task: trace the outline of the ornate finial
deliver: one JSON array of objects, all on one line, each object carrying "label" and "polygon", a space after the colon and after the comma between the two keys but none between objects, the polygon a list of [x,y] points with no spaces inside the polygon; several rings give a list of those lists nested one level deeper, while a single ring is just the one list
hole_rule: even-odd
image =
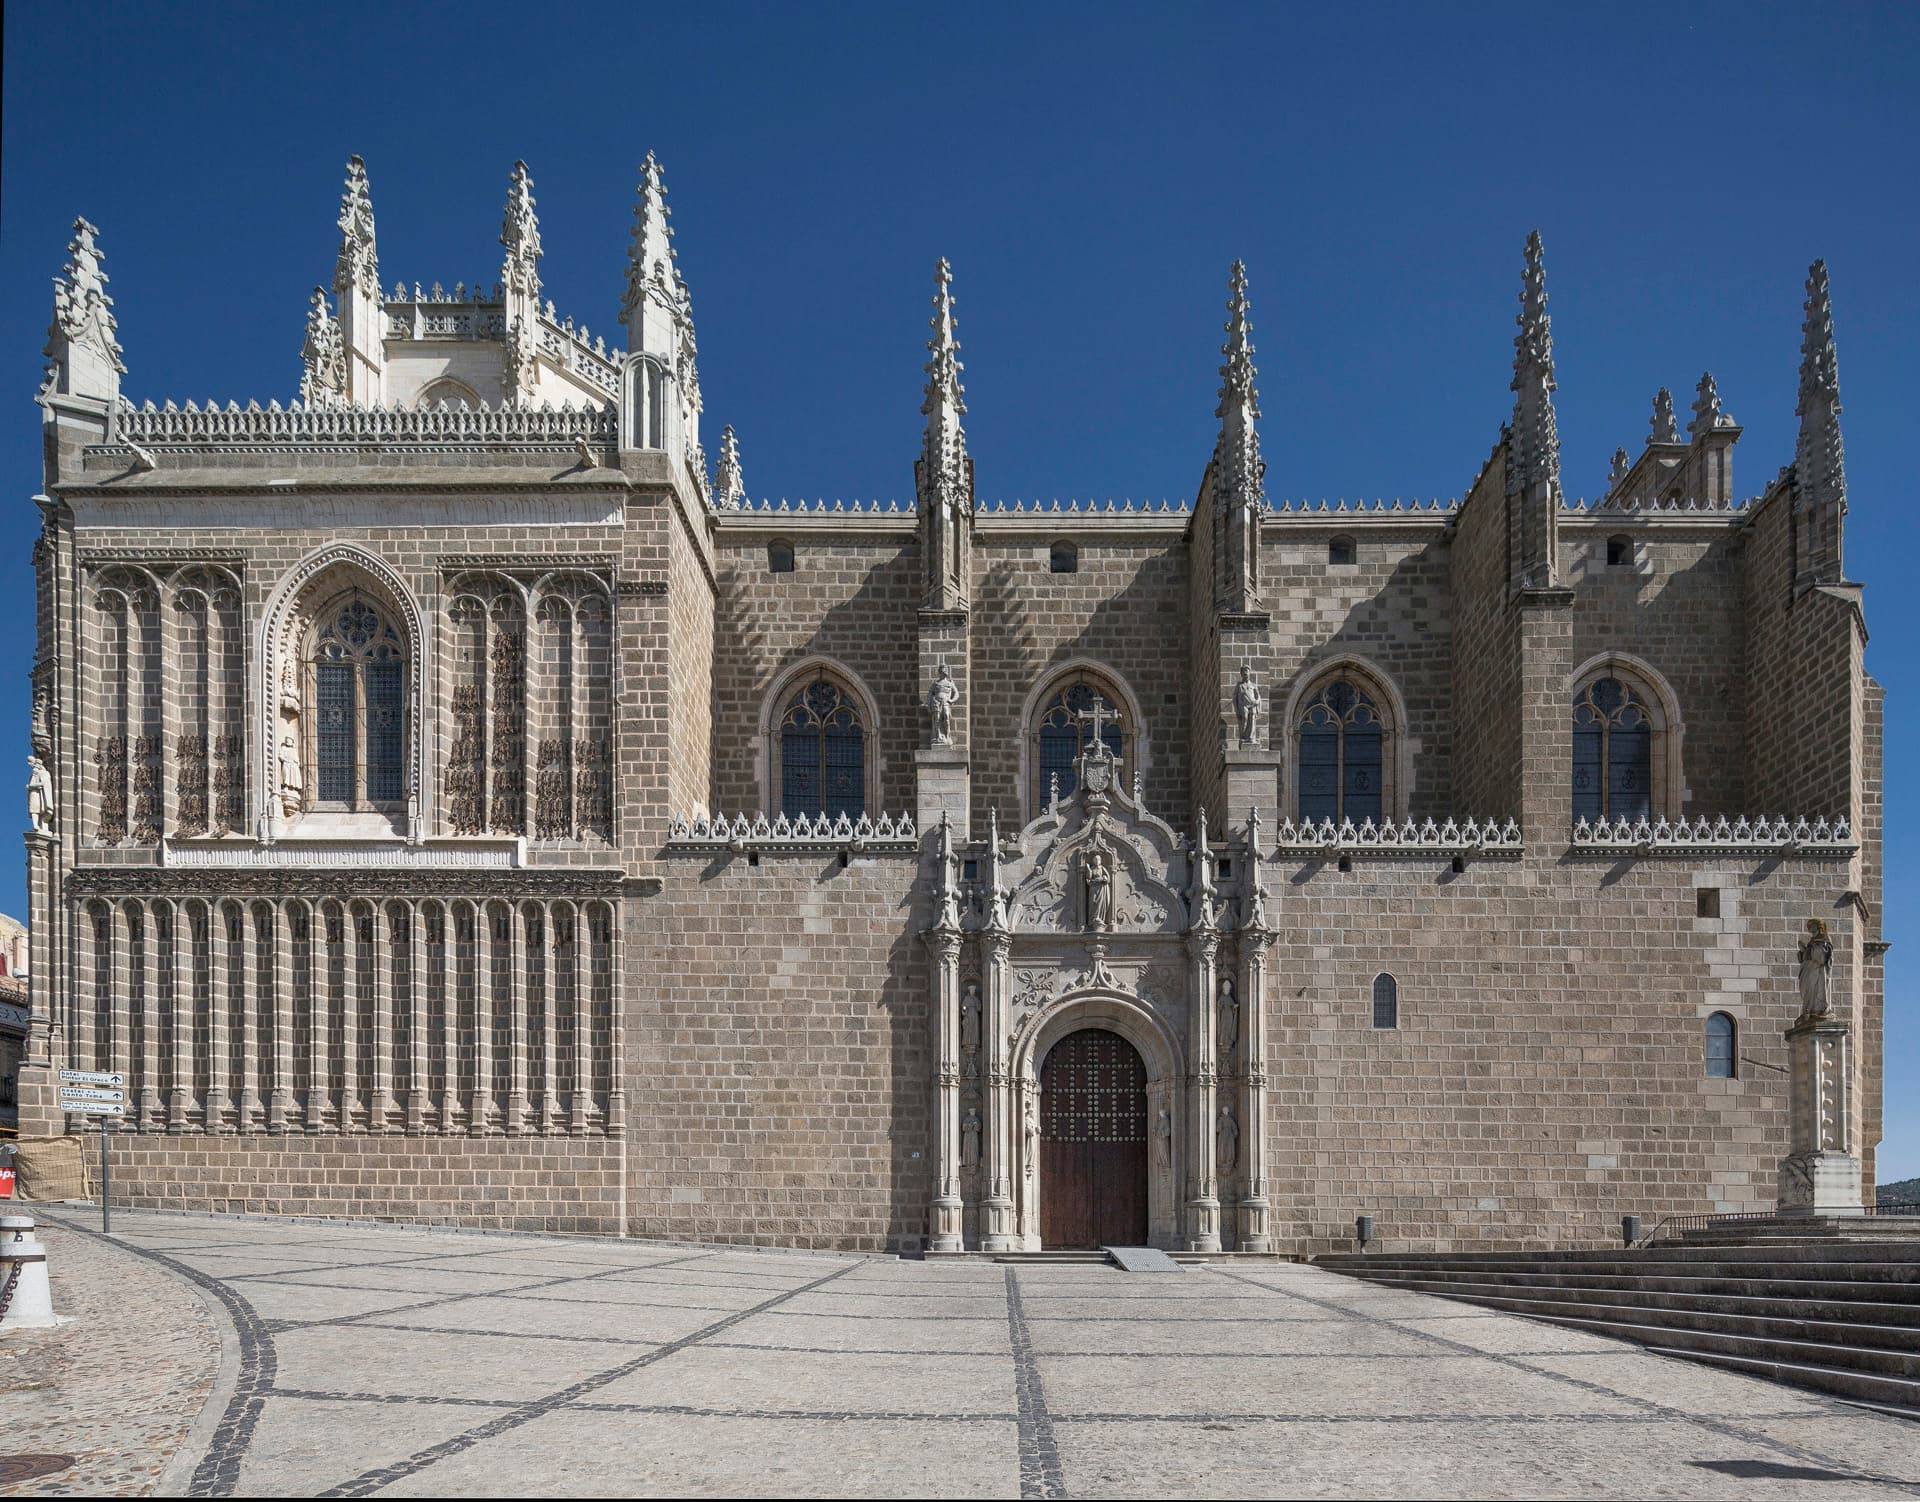
[{"label": "ornate finial", "polygon": [[1250,331],[1248,281],[1244,262],[1236,259],[1230,270],[1229,318],[1224,327],[1227,337],[1220,350],[1226,361],[1220,368],[1222,382],[1216,416],[1226,421],[1231,406],[1244,403],[1248,417],[1259,417],[1256,377]]},{"label": "ornate finial", "polygon": [[346,381],[344,345],[339,325],[332,315],[324,287],[315,286],[312,293],[301,355],[303,370],[300,386],[301,401],[308,407],[332,404],[344,400]]},{"label": "ornate finial", "polygon": [[1559,446],[1553,393],[1557,388],[1548,303],[1544,279],[1543,241],[1535,229],[1526,242],[1519,331],[1515,339],[1514,376],[1510,386],[1516,397],[1513,421],[1515,456],[1521,486],[1545,483],[1557,492],[1559,487]]},{"label": "ornate finial", "polygon": [[720,452],[714,486],[716,505],[723,509],[744,509],[747,500],[737,439],[734,429],[729,425],[722,429]]},{"label": "ornate finial", "polygon": [[356,288],[367,297],[377,299],[380,294],[374,221],[367,173],[362,158],[356,155],[349,158],[338,222],[342,240],[336,263],[333,288],[336,295],[343,296]]},{"label": "ornate finial", "polygon": [[943,256],[936,265],[931,336],[927,345],[931,357],[924,367],[927,378],[921,412],[926,418],[924,457],[927,482],[937,491],[946,491],[942,498],[957,502],[967,494],[965,433],[959,418],[967,412],[960,372],[965,368],[958,358],[960,345],[956,337],[951,265]]},{"label": "ornate finial", "polygon": [[1713,376],[1704,372],[1697,386],[1688,433],[1692,441],[1697,441],[1712,430],[1737,426],[1731,415],[1725,412]]},{"label": "ornate finial", "polygon": [[1216,414],[1220,424],[1212,464],[1215,524],[1216,600],[1220,606],[1241,611],[1253,609],[1258,597],[1260,516],[1264,506],[1264,467],[1257,430],[1260,413],[1250,328],[1246,265],[1237,259],[1231,269],[1226,338],[1222,346],[1221,385]]},{"label": "ornate finial", "polygon": [[1796,412],[1800,420],[1795,459],[1796,483],[1813,506],[1838,505],[1844,510],[1846,488],[1843,445],[1839,420],[1841,411],[1834,326],[1828,273],[1824,260],[1816,260],[1809,269],[1804,310],[1802,354]]},{"label": "ornate finial", "polygon": [[1623,447],[1618,447],[1615,451],[1611,463],[1608,480],[1608,490],[1610,494],[1624,484],[1631,467],[1628,451]]},{"label": "ornate finial", "polygon": [[530,175],[525,161],[516,161],[511,171],[509,192],[500,240],[506,251],[502,280],[508,296],[537,300],[540,289],[538,265],[542,250]]},{"label": "ornate finial", "polygon": [[1677,423],[1671,391],[1663,386],[1656,394],[1654,399],[1648,444],[1670,444],[1679,442]]},{"label": "ornate finial", "polygon": [[100,249],[96,242],[97,228],[83,218],[75,218],[66,264],[54,283],[54,312],[45,353],[51,362],[48,387],[70,394],[110,397],[118,392],[117,378],[125,369]]},{"label": "ornate finial", "polygon": [[629,247],[625,292],[621,305],[622,318],[629,317],[645,298],[652,295],[679,313],[690,313],[687,289],[677,266],[677,255],[663,174],[655,155],[650,150],[641,167]]}]

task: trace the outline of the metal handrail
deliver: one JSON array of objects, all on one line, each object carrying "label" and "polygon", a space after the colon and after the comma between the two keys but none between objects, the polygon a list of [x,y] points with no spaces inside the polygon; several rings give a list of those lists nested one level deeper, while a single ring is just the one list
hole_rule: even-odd
[{"label": "metal handrail", "polygon": [[[1691,1230],[1703,1230],[1718,1225],[1781,1219],[1777,1211],[1758,1211],[1665,1216],[1654,1228],[1630,1244],[1630,1249],[1644,1249],[1663,1239],[1661,1234],[1671,1228],[1676,1236]],[[1862,1206],[1860,1213],[1865,1216],[1907,1216],[1920,1217],[1920,1202],[1896,1201]]]}]

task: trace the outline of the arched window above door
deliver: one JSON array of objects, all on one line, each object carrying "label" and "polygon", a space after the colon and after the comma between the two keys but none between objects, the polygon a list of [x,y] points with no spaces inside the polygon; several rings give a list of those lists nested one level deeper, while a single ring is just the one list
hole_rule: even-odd
[{"label": "arched window above door", "polygon": [[351,588],[314,613],[303,652],[305,715],[309,730],[306,760],[313,773],[307,784],[308,807],[345,810],[397,809],[405,805],[406,687],[407,656],[404,636],[389,614],[364,592]]},{"label": "arched window above door", "polygon": [[1103,705],[1099,737],[1123,767],[1123,777],[1130,779],[1137,769],[1139,729],[1117,681],[1096,670],[1077,667],[1047,683],[1031,706],[1027,729],[1027,763],[1031,771],[1028,793],[1030,814],[1046,809],[1056,788],[1062,801],[1077,791],[1079,756],[1092,738],[1095,700]]},{"label": "arched window above door", "polygon": [[788,695],[774,729],[780,811],[790,817],[839,817],[842,813],[856,819],[866,812],[868,733],[857,700],[840,682],[823,673],[808,680]]}]

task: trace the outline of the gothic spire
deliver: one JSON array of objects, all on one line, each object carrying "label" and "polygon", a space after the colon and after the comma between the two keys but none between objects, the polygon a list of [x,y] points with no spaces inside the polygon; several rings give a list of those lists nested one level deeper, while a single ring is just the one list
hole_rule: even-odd
[{"label": "gothic spire", "polygon": [[1230,273],[1230,293],[1220,373],[1222,379],[1216,415],[1220,422],[1215,458],[1225,463],[1215,474],[1231,498],[1257,504],[1262,494],[1262,464],[1256,427],[1260,412],[1250,330],[1248,284],[1244,262],[1235,260]]},{"label": "gothic spire", "polygon": [[1608,480],[1608,490],[1611,494],[1623,484],[1631,468],[1629,455],[1624,447],[1617,447],[1612,458]]},{"label": "gothic spire", "polygon": [[508,196],[500,239],[505,251],[503,282],[507,295],[537,299],[540,291],[538,265],[542,250],[531,180],[525,161],[516,161],[512,169]]},{"label": "gothic spire", "polygon": [[629,319],[649,294],[680,314],[691,312],[686,287],[679,271],[663,173],[654,154],[650,150],[641,167],[629,247],[625,292],[621,306],[622,317]]},{"label": "gothic spire", "polygon": [[1697,386],[1688,432],[1689,438],[1695,441],[1716,429],[1735,426],[1732,418],[1725,411],[1714,380],[1710,372],[1704,372]]},{"label": "gothic spire", "polygon": [[342,237],[335,270],[333,289],[336,295],[344,295],[356,288],[368,298],[377,299],[380,293],[374,222],[368,179],[363,159],[355,154],[349,158],[347,172],[337,224]]},{"label": "gothic spire", "polygon": [[720,453],[714,485],[716,507],[723,509],[744,509],[747,499],[737,438],[730,424],[723,428]]},{"label": "gothic spire", "polygon": [[965,434],[960,419],[966,411],[953,308],[951,266],[944,257],[937,262],[931,324],[932,336],[926,344],[931,356],[924,368],[927,378],[921,412],[926,418],[923,458],[926,486],[931,493],[964,509],[968,491]]},{"label": "gothic spire", "polygon": [[1525,583],[1548,583],[1555,577],[1553,531],[1560,494],[1560,451],[1553,395],[1557,385],[1544,271],[1543,244],[1537,229],[1528,236],[1511,389],[1515,394],[1508,482],[1510,493],[1543,502],[1544,515],[1530,518],[1521,529],[1526,541],[1517,560]]},{"label": "gothic spire", "polygon": [[1679,442],[1677,423],[1671,390],[1662,386],[1654,397],[1648,444],[1670,444]]},{"label": "gothic spire", "polygon": [[301,355],[303,369],[300,387],[301,400],[308,407],[331,404],[343,400],[345,392],[345,359],[341,331],[330,310],[325,289],[317,286],[313,290]]},{"label": "gothic spire", "polygon": [[1844,512],[1846,489],[1843,445],[1839,420],[1841,411],[1834,327],[1828,273],[1824,260],[1815,260],[1808,273],[1804,310],[1802,354],[1796,412],[1800,420],[1795,456],[1795,481],[1811,507],[1837,506]]},{"label": "gothic spire", "polygon": [[118,394],[118,377],[125,369],[100,249],[96,242],[97,228],[83,218],[75,218],[66,264],[54,281],[54,312],[44,353],[49,361],[47,391],[109,399]]}]

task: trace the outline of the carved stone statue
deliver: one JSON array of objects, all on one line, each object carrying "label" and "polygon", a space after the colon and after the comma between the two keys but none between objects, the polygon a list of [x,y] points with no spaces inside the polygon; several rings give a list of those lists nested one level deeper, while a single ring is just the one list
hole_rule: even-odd
[{"label": "carved stone statue", "polygon": [[1030,1095],[1026,1100],[1024,1116],[1025,1172],[1028,1179],[1036,1175],[1040,1138],[1037,1105]]},{"label": "carved stone statue", "polygon": [[1154,1130],[1156,1150],[1160,1164],[1165,1169],[1171,1169],[1172,1163],[1173,1122],[1170,1109],[1163,1104],[1159,1109]]},{"label": "carved stone statue", "polygon": [[1229,977],[1222,977],[1219,984],[1217,1007],[1217,1045],[1221,1055],[1230,1057],[1236,1046],[1238,1037],[1240,1014],[1240,1005],[1236,995],[1233,980]]},{"label": "carved stone statue", "polygon": [[978,1054],[981,1044],[982,1002],[977,983],[968,982],[961,1002],[960,1023],[960,1037],[962,1053],[970,1059]]},{"label": "carved stone statue", "polygon": [[942,662],[928,693],[927,706],[932,723],[932,740],[934,745],[944,746],[953,744],[953,715],[960,691],[946,664]]},{"label": "carved stone statue", "polygon": [[51,776],[44,762],[36,754],[29,754],[29,776],[27,784],[27,802],[31,828],[35,833],[50,834],[53,830],[54,795]]},{"label": "carved stone statue", "polygon": [[1808,925],[1808,937],[1798,948],[1798,979],[1802,1018],[1825,1016],[1830,1009],[1830,981],[1833,959],[1833,945],[1826,925],[1821,919],[1811,919]]},{"label": "carved stone statue", "polygon": [[1237,1122],[1230,1104],[1223,1102],[1219,1108],[1217,1140],[1218,1170],[1223,1174],[1232,1172],[1236,1168],[1240,1134]]},{"label": "carved stone statue", "polygon": [[982,1134],[982,1124],[980,1114],[976,1108],[969,1106],[961,1125],[960,1159],[962,1168],[971,1170],[978,1166],[981,1158]]},{"label": "carved stone statue", "polygon": [[1085,925],[1088,930],[1098,932],[1111,932],[1114,915],[1114,873],[1112,857],[1102,846],[1093,846],[1084,858],[1085,902]]},{"label": "carved stone statue", "polygon": [[1240,748],[1256,745],[1257,721],[1261,700],[1250,664],[1243,664],[1234,696]]},{"label": "carved stone statue", "polygon": [[297,816],[304,808],[304,783],[294,736],[291,730],[282,732],[277,753],[279,794],[284,815],[290,818]]}]

